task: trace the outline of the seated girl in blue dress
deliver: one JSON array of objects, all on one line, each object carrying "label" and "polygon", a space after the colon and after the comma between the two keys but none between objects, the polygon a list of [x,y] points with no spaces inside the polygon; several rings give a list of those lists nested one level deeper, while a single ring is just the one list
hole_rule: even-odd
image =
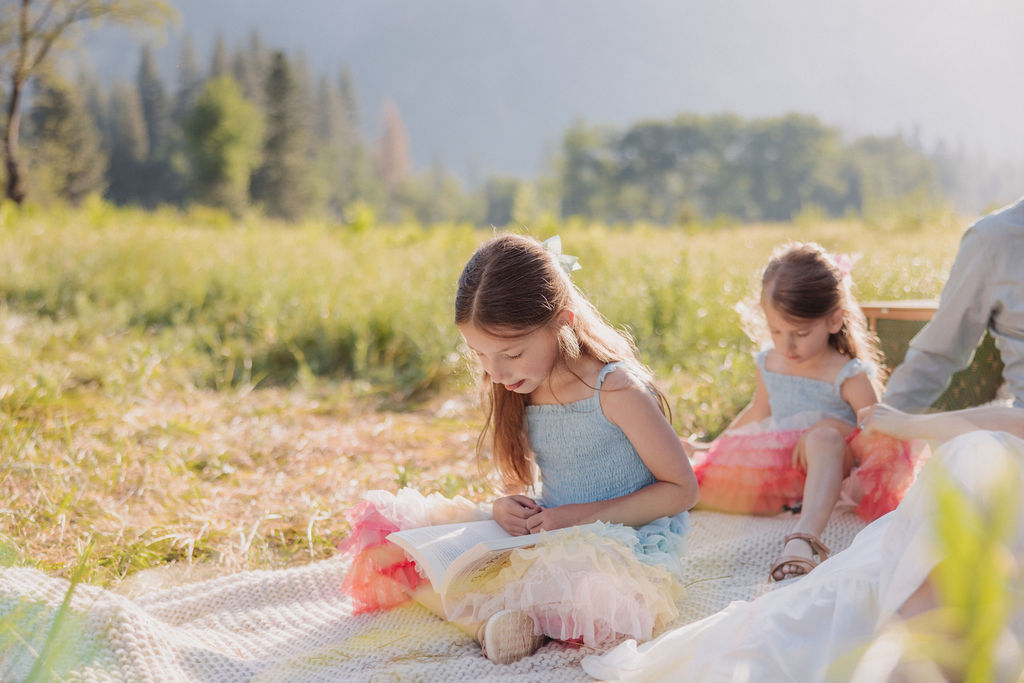
[{"label": "seated girl in blue dress", "polygon": [[466,593],[440,601],[406,558],[385,543],[386,530],[479,517],[482,511],[463,501],[424,497],[406,488],[396,496],[376,491],[352,513],[353,531],[342,549],[354,558],[345,588],[363,609],[390,606],[407,594],[477,637],[490,660],[505,663],[533,652],[547,638],[597,645],[627,636],[644,640],[678,614],[674,603],[682,588],[676,576],[689,509],[697,502],[697,483],[685,451],[670,423],[664,396],[655,388],[650,372],[638,361],[631,339],[608,324],[568,277],[576,260],[559,254],[560,245],[515,235],[502,235],[480,246],[462,271],[455,299],[455,323],[480,365],[486,420],[479,447],[489,440],[494,464],[509,494],[494,501],[489,513],[510,535],[539,534],[537,545],[514,551],[506,568]]}]

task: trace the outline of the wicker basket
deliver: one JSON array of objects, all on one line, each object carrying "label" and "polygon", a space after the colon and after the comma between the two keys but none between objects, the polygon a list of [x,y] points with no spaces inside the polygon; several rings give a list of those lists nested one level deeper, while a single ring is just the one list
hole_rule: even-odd
[{"label": "wicker basket", "polygon": [[[891,371],[903,361],[910,341],[931,317],[938,304],[933,300],[907,300],[909,301],[867,302],[861,306],[868,320],[869,328],[877,333],[885,363]],[[987,332],[967,367],[953,375],[947,388],[931,406],[933,410],[942,411],[960,409],[987,403],[995,399],[1002,382],[1003,363],[992,338]]]}]

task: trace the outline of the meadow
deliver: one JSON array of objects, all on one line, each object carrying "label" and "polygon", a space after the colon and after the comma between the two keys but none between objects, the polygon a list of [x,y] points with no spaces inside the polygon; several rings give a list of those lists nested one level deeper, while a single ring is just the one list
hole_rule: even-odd
[{"label": "meadow", "polygon": [[[79,565],[83,580],[129,592],[144,589],[148,580],[196,578],[245,569],[282,567],[329,557],[348,528],[344,513],[366,489],[415,485],[422,490],[486,500],[497,483],[474,463],[480,421],[473,375],[450,317],[457,275],[476,245],[494,232],[465,225],[279,223],[256,217],[237,219],[209,210],[143,212],[91,201],[77,209],[0,207],[0,550],[3,562],[68,576]],[[560,233],[565,251],[581,258],[574,279],[611,322],[630,331],[669,399],[678,433],[708,438],[718,433],[753,394],[755,343],[745,334],[736,305],[755,294],[757,277],[774,246],[789,240],[814,240],[855,258],[852,274],[859,300],[937,297],[967,220],[946,210],[903,209],[873,217],[831,221],[810,210],[788,224],[735,225],[725,222],[669,228],[646,225],[612,226],[540,217],[533,225],[510,227],[543,238]]]}]

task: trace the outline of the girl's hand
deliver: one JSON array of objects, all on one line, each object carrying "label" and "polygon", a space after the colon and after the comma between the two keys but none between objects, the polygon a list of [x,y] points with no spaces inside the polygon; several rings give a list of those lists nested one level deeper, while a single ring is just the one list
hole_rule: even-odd
[{"label": "girl's hand", "polygon": [[530,533],[536,533],[570,527],[580,523],[576,511],[578,506],[570,505],[563,505],[557,507],[544,509],[528,518],[526,522]]},{"label": "girl's hand", "polygon": [[543,509],[531,498],[521,495],[513,495],[497,499],[492,506],[493,518],[505,531],[514,536],[526,535],[531,532],[526,523],[531,517],[541,513]]}]

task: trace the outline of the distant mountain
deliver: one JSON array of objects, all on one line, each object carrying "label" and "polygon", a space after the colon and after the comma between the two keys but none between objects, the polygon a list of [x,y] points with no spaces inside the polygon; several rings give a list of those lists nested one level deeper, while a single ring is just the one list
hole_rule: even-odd
[{"label": "distant mountain", "polygon": [[[984,152],[994,161],[1024,162],[1024,39],[1024,4],[1018,0],[987,0],[983,3],[925,0],[631,0],[292,0],[176,0],[183,21],[158,51],[170,86],[181,35],[188,33],[205,58],[217,34],[222,34],[230,47],[241,46],[255,30],[267,46],[306,56],[315,73],[334,75],[345,65],[353,74],[368,134],[373,134],[383,98],[392,98],[402,113],[416,163],[423,169],[436,158],[466,179],[500,173],[528,177],[539,173],[573,119],[624,126],[641,119],[668,118],[682,111],[709,113],[732,111],[748,117],[809,112],[853,135],[905,133],[919,135],[927,147],[940,140]],[[89,38],[89,52],[101,73],[133,77],[139,51],[127,34],[107,32]]]}]

